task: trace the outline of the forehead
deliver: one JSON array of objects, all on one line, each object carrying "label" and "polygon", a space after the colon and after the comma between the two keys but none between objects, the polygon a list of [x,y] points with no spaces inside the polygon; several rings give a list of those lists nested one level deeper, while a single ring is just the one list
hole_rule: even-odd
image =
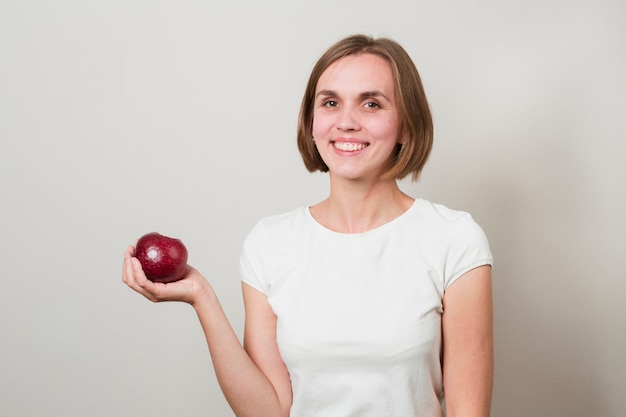
[{"label": "forehead", "polygon": [[351,91],[351,90],[364,91],[370,91],[379,90],[387,94],[393,94],[394,90],[394,84],[393,75],[390,64],[383,58],[377,55],[365,53],[355,55],[351,55],[341,58],[333,63],[323,72],[318,81],[316,90]]}]

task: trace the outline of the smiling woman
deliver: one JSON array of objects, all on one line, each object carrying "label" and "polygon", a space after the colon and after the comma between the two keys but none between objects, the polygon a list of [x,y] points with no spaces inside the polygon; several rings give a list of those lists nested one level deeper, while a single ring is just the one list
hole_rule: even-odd
[{"label": "smiling woman", "polygon": [[[433,138],[433,125],[430,110],[420,76],[412,60],[403,48],[392,40],[384,38],[375,39],[362,35],[354,35],[346,38],[336,43],[323,54],[313,69],[306,88],[302,102],[298,127],[298,145],[306,167],[310,172],[317,171],[327,172],[328,168],[312,142],[314,113],[318,97],[328,95],[331,99],[334,91],[325,91],[317,84],[325,71],[343,57],[368,56],[381,58],[379,64],[389,68],[379,69],[385,72],[389,71],[394,85],[385,100],[393,100],[400,120],[404,146],[398,147],[395,162],[386,176],[399,179],[411,175],[416,181],[430,154]],[[383,92],[364,90],[362,99],[376,98]],[[378,104],[374,100],[369,106]],[[338,104],[334,100],[331,104]]]},{"label": "smiling woman", "polygon": [[361,416],[442,417],[447,409],[451,416],[487,417],[490,409],[493,366],[491,271],[492,258],[485,234],[469,214],[408,196],[399,189],[397,180],[409,175],[417,179],[429,155],[433,136],[431,116],[417,70],[404,50],[395,41],[356,35],[340,41],[324,54],[313,70],[302,103],[297,140],[307,169],[329,173],[330,194],[319,203],[260,220],[247,236],[241,253],[240,270],[246,315],[243,347],[239,342],[209,282],[191,266],[183,280],[168,284],[149,282],[131,247],[125,253],[123,279],[129,286],[152,301],[185,301],[194,307],[204,331],[221,388],[237,416],[328,417]]},{"label": "smiling woman", "polygon": [[367,175],[381,176],[393,166],[397,151],[404,140],[399,123],[399,114],[396,102],[393,78],[390,66],[384,59],[372,54],[359,54],[345,57],[333,63],[322,75],[318,81],[314,111],[312,131],[316,148],[330,173],[332,182],[336,176],[358,178]]}]

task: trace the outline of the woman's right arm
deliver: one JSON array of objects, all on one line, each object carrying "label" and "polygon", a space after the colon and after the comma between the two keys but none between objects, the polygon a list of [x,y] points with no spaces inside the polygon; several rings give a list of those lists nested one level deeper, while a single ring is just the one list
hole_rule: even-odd
[{"label": "woman's right arm", "polygon": [[123,280],[130,287],[154,302],[165,301],[181,301],[189,303],[195,309],[205,335],[218,381],[229,404],[238,417],[258,416],[269,417],[288,417],[292,398],[289,375],[279,353],[276,341],[276,318],[265,295],[243,283],[243,292],[246,314],[243,347],[228,320],[211,285],[194,268],[189,268],[186,277],[180,281],[167,284],[155,283],[147,279],[137,259],[133,257],[135,249],[131,246],[124,256]]}]

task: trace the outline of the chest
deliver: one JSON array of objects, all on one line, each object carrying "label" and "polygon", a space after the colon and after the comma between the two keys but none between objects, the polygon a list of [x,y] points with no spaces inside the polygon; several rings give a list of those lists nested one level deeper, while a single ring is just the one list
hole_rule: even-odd
[{"label": "chest", "polygon": [[277,336],[283,358],[288,364],[307,360],[327,366],[347,361],[387,364],[398,361],[415,360],[439,348],[442,304],[441,263],[439,255],[418,241],[396,241],[373,239],[355,242],[349,240],[325,244],[310,244],[289,249],[297,252],[288,257],[299,262],[285,262],[275,268],[272,287],[268,298],[277,317]]}]

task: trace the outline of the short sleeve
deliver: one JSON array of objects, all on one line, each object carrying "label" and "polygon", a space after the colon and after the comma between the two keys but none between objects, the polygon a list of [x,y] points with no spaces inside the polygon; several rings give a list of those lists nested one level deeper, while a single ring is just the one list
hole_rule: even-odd
[{"label": "short sleeve", "polygon": [[260,250],[262,241],[260,227],[258,223],[245,238],[240,258],[239,272],[240,272],[241,281],[251,286],[264,294],[268,293],[267,283],[262,274],[262,257]]},{"label": "short sleeve", "polygon": [[483,230],[467,212],[454,221],[450,226],[446,244],[447,248],[447,254],[445,262],[444,283],[444,289],[446,289],[461,276],[472,269],[484,265],[493,265],[493,258],[490,249],[487,237]]}]

